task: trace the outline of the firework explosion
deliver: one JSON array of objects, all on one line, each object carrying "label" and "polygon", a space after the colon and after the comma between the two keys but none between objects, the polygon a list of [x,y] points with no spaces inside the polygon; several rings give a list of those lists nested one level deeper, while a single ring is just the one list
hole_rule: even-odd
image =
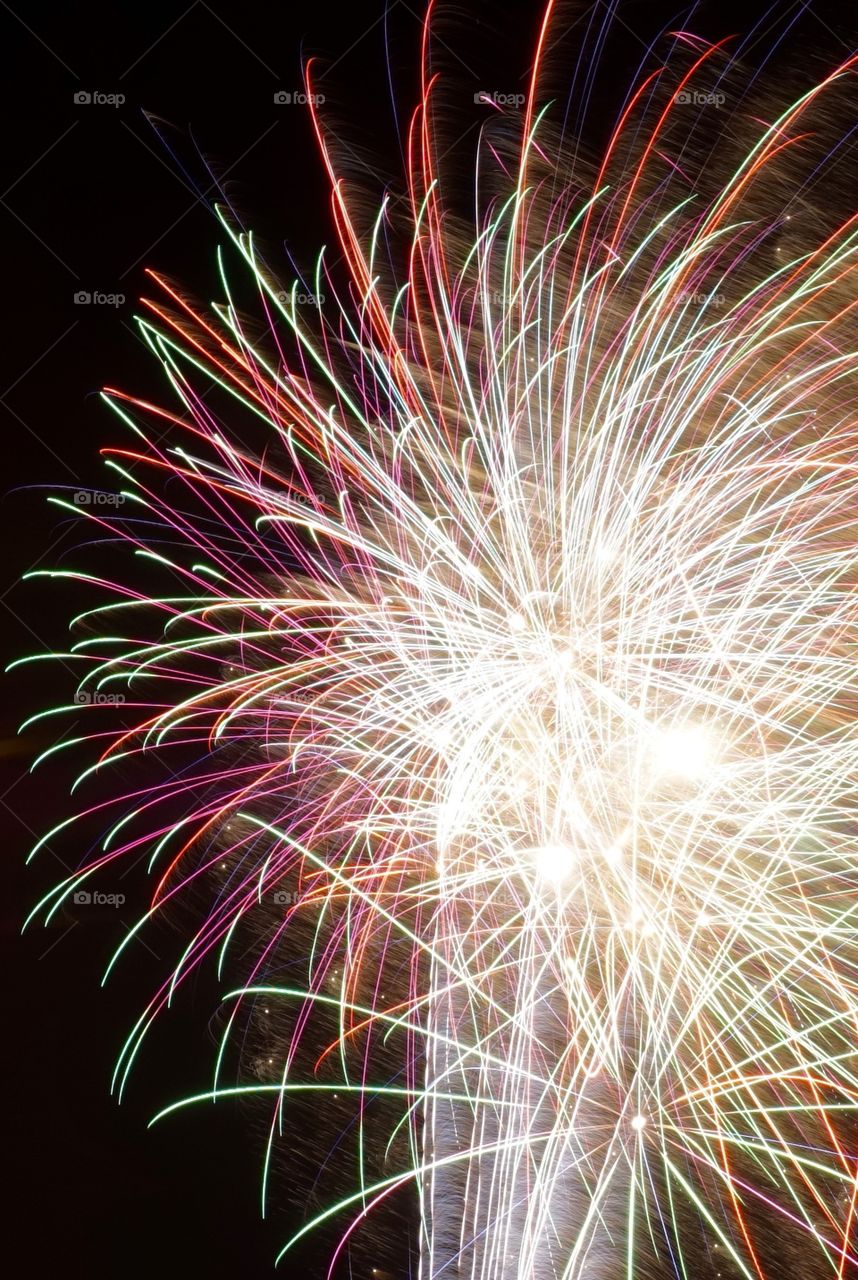
[{"label": "firework explosion", "polygon": [[[87,779],[149,756],[161,777],[143,790],[116,786],[86,810],[107,833],[102,850],[39,905],[47,918],[106,865],[147,853],[157,884],[145,922],[189,896],[206,910],[124,1048],[115,1077],[120,1094],[150,1026],[203,962],[219,966],[226,1008],[212,1083],[191,1102],[258,1095],[271,1103],[267,1168],[301,1096],[353,1103],[346,1189],[298,1229],[283,1251],[329,1219],[340,1225],[332,1267],[362,1220],[403,1186],[419,1194],[421,1276],[508,1280],[687,1273],[687,1250],[704,1233],[735,1275],[765,1274],[757,1222],[775,1215],[839,1276],[854,1266],[856,1055],[856,618],[854,584],[858,481],[854,411],[856,222],[821,213],[813,195],[838,153],[825,114],[852,77],[853,59],[776,111],[733,105],[743,136],[713,154],[699,102],[723,102],[736,70],[723,48],[679,32],[629,91],[600,161],[591,164],[554,126],[542,78],[550,5],[521,112],[493,111],[481,137],[471,238],[445,205],[427,32],[423,96],[408,133],[408,200],[386,201],[365,233],[341,183],[323,122],[316,119],[349,285],[320,258],[309,311],[281,289],[249,236],[222,222],[257,291],[257,321],[248,322],[223,268],[224,302],[202,315],[164,279],[140,326],[176,396],[172,411],[107,390],[135,444],[107,451],[126,503],[83,513],[164,572],[164,594],[75,572],[110,598],[83,618],[72,655],[86,665],[74,710],[101,717]],[[297,937],[304,975],[281,982],[279,959]],[[249,972],[230,969],[245,931],[258,940]],[[116,690],[124,695],[121,729],[104,723]],[[265,1015],[282,1017],[277,1034],[250,1036]],[[227,1075],[233,1042],[254,1043]]]}]

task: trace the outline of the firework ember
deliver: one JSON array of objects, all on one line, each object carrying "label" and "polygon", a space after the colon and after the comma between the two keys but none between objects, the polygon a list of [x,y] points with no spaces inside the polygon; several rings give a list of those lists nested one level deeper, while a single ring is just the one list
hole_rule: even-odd
[{"label": "firework ember", "polygon": [[[351,1185],[297,1225],[284,1254],[311,1231],[337,1224],[330,1274],[362,1223],[405,1187],[418,1203],[422,1280],[558,1280],[688,1273],[686,1257],[704,1236],[734,1277],[772,1274],[758,1222],[776,1220],[839,1277],[855,1267],[858,986],[858,747],[856,223],[820,194],[840,151],[832,122],[855,80],[853,58],[775,109],[728,49],[680,31],[665,38],[628,92],[598,160],[570,139],[546,72],[552,5],[537,33],[533,75],[519,110],[486,102],[468,232],[442,163],[427,18],[423,94],[407,134],[407,199],[385,198],[369,225],[338,175],[336,141],[314,107],[342,254],[321,256],[314,278],[284,292],[255,243],[224,210],[223,301],[204,313],[158,275],[140,327],[171,383],[168,409],[107,389],[130,441],[106,452],[127,500],[80,513],[149,561],[145,577],[75,574],[106,593],[105,604],[78,621],[79,698],[98,751],[80,786],[106,786],[84,811],[106,831],[103,850],[39,904],[43,919],[111,863],[148,853],[156,888],[140,926],[184,900],[205,908],[126,1044],[115,1074],[120,1095],[158,1015],[202,965],[216,965],[225,989],[220,1051],[193,1101],[260,1097],[270,1104],[266,1168],[289,1138],[292,1108],[308,1096],[347,1109],[341,1169]],[[140,760],[140,787],[114,783]],[[249,275],[258,301],[252,322],[244,301]],[[141,585],[163,572],[162,595]]]}]

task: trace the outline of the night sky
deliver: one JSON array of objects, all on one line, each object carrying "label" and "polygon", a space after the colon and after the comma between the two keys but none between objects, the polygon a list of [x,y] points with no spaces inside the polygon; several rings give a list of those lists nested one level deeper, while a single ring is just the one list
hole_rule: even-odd
[{"label": "night sky", "polygon": [[[80,527],[45,502],[47,492],[108,484],[97,450],[117,438],[117,425],[96,394],[105,383],[163,403],[168,398],[163,376],[132,323],[148,265],[203,299],[217,296],[215,249],[224,239],[211,208],[224,194],[266,244],[310,270],[319,245],[335,241],[328,198],[306,108],[274,102],[275,92],[300,93],[302,61],[320,55],[316,82],[334,121],[343,121],[367,189],[378,193],[402,171],[389,79],[404,122],[415,99],[420,6],[392,0],[387,21],[382,0],[273,2],[25,4],[0,5],[4,108],[2,204],[5,315],[0,404],[3,416],[5,556],[3,639],[5,659],[64,646],[67,620],[81,605],[81,590],[18,580],[33,567],[71,567],[82,538]],[[26,775],[30,760],[61,733],[51,721],[16,738],[23,716],[69,699],[74,677],[62,664],[35,664],[6,677],[0,702],[4,847],[5,1052],[6,1249],[26,1260],[9,1274],[112,1280],[266,1277],[289,1229],[290,1213],[259,1218],[260,1145],[237,1108],[190,1112],[148,1133],[144,1127],[155,1110],[205,1082],[212,1047],[207,1025],[217,989],[204,974],[150,1041],[121,1110],[108,1095],[114,1057],[160,975],[157,930],[147,936],[105,991],[98,988],[105,961],[144,907],[146,882],[139,867],[123,881],[124,907],[62,912],[47,930],[37,923],[20,939],[23,916],[76,859],[73,841],[50,846],[26,872],[22,860],[36,837],[69,813],[67,764]],[[457,50],[464,91],[521,91],[538,5],[466,1]],[[614,57],[619,85],[633,73],[647,40],[684,10],[660,3],[623,3]],[[851,44],[838,3],[819,3],[803,16],[800,48],[829,67]],[[703,7],[690,26],[710,39],[748,28],[767,5],[730,2]],[[311,1247],[280,1270],[289,1277],[324,1273]],[[382,1270],[402,1266],[401,1240],[377,1259]],[[478,115],[462,143],[464,170],[473,154]],[[363,1258],[353,1277],[370,1275],[370,1260]]]}]

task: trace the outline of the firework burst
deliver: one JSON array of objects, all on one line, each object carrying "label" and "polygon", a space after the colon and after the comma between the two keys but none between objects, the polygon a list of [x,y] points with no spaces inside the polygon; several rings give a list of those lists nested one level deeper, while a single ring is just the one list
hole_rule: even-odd
[{"label": "firework burst", "polygon": [[[202,315],[162,278],[141,329],[168,376],[178,407],[168,410],[109,389],[104,395],[136,442],[107,452],[125,487],[126,507],[84,513],[164,571],[162,596],[80,573],[112,598],[88,616],[76,646],[88,715],[122,689],[124,726],[94,730],[97,775],[141,756],[157,760],[163,780],[138,793],[116,788],[90,808],[107,832],[103,850],[39,906],[48,917],[106,864],[147,852],[158,881],[146,920],[188,894],[207,895],[206,913],[128,1040],[115,1073],[120,1093],[150,1025],[200,964],[213,959],[226,984],[222,1047],[205,1098],[258,1094],[271,1100],[269,1161],[299,1095],[354,1099],[354,1186],[302,1225],[285,1249],[330,1217],[344,1224],[337,1254],[366,1214],[405,1185],[420,1195],[422,1276],[544,1280],[669,1266],[685,1277],[688,1245],[704,1231],[738,1274],[764,1275],[757,1209],[777,1211],[840,1276],[854,1265],[856,1054],[856,541],[855,306],[856,222],[820,212],[813,195],[837,152],[815,128],[851,77],[854,59],[763,120],[740,101],[743,140],[714,159],[698,101],[722,102],[735,71],[720,48],[683,33],[629,94],[600,161],[591,165],[554,130],[540,79],[550,6],[523,111],[486,125],[477,168],[477,215],[469,241],[444,206],[429,70],[410,131],[407,211],[387,200],[363,236],[318,120],[349,289],[320,259],[310,311],[272,277],[251,237],[223,224],[257,286],[262,332],[236,306],[224,268],[224,302]],[[281,1007],[285,1021],[233,1084],[225,1066],[240,1028]],[[306,957],[301,981],[281,982],[278,958],[297,935]],[[261,940],[233,990],[231,959],[245,928]],[[393,264],[406,225],[407,267]]]}]

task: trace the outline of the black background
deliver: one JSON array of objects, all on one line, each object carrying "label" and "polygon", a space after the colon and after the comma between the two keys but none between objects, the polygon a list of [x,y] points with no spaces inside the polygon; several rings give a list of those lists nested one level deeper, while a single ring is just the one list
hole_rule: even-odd
[{"label": "black background", "polygon": [[[44,5],[0,2],[4,79],[2,204],[4,333],[0,393],[3,428],[5,556],[2,633],[8,658],[63,646],[67,619],[78,605],[74,588],[18,581],[33,566],[71,566],[80,532],[44,500],[49,489],[106,484],[97,452],[117,431],[96,393],[106,383],[164,402],[163,376],[139,341],[133,320],[147,265],[173,277],[202,299],[216,296],[215,247],[224,239],[210,207],[223,194],[263,238],[311,269],[319,245],[335,241],[326,187],[306,108],[274,104],[276,90],[300,91],[302,62],[311,52],[322,55],[316,83],[334,120],[347,118],[357,165],[376,155],[365,180],[379,191],[401,165],[388,74],[404,121],[415,99],[420,6],[364,0],[341,3],[182,3]],[[4,866],[12,885],[4,895],[5,1055],[6,1253],[20,1253],[20,1275],[113,1277],[266,1277],[286,1232],[283,1220],[260,1221],[258,1207],[259,1151],[229,1108],[190,1113],[147,1133],[144,1125],[156,1109],[201,1082],[191,1070],[214,994],[203,979],[142,1060],[127,1103],[118,1110],[107,1092],[114,1057],[159,974],[157,957],[143,941],[116,981],[101,991],[97,982],[121,928],[137,916],[63,915],[46,931],[38,923],[19,939],[22,917],[64,871],[70,850],[49,846],[26,873],[22,857],[35,838],[69,812],[63,767],[26,776],[31,757],[60,734],[50,720],[21,739],[15,733],[23,716],[68,698],[73,676],[61,666],[37,664],[6,678],[0,700]],[[475,1],[461,20],[456,52],[466,90],[521,91],[539,7]],[[662,25],[678,22],[681,11],[665,4],[624,3],[615,60],[617,83],[625,81]],[[806,47],[836,57],[849,51],[836,4],[809,5],[799,28]],[[709,38],[746,30],[767,11],[758,0],[705,7],[686,25]],[[288,1276],[324,1274],[311,1249],[281,1268]],[[119,306],[75,304],[77,291],[125,295]],[[74,103],[79,91],[126,95],[122,106]],[[780,19],[801,6],[781,4]]]}]

